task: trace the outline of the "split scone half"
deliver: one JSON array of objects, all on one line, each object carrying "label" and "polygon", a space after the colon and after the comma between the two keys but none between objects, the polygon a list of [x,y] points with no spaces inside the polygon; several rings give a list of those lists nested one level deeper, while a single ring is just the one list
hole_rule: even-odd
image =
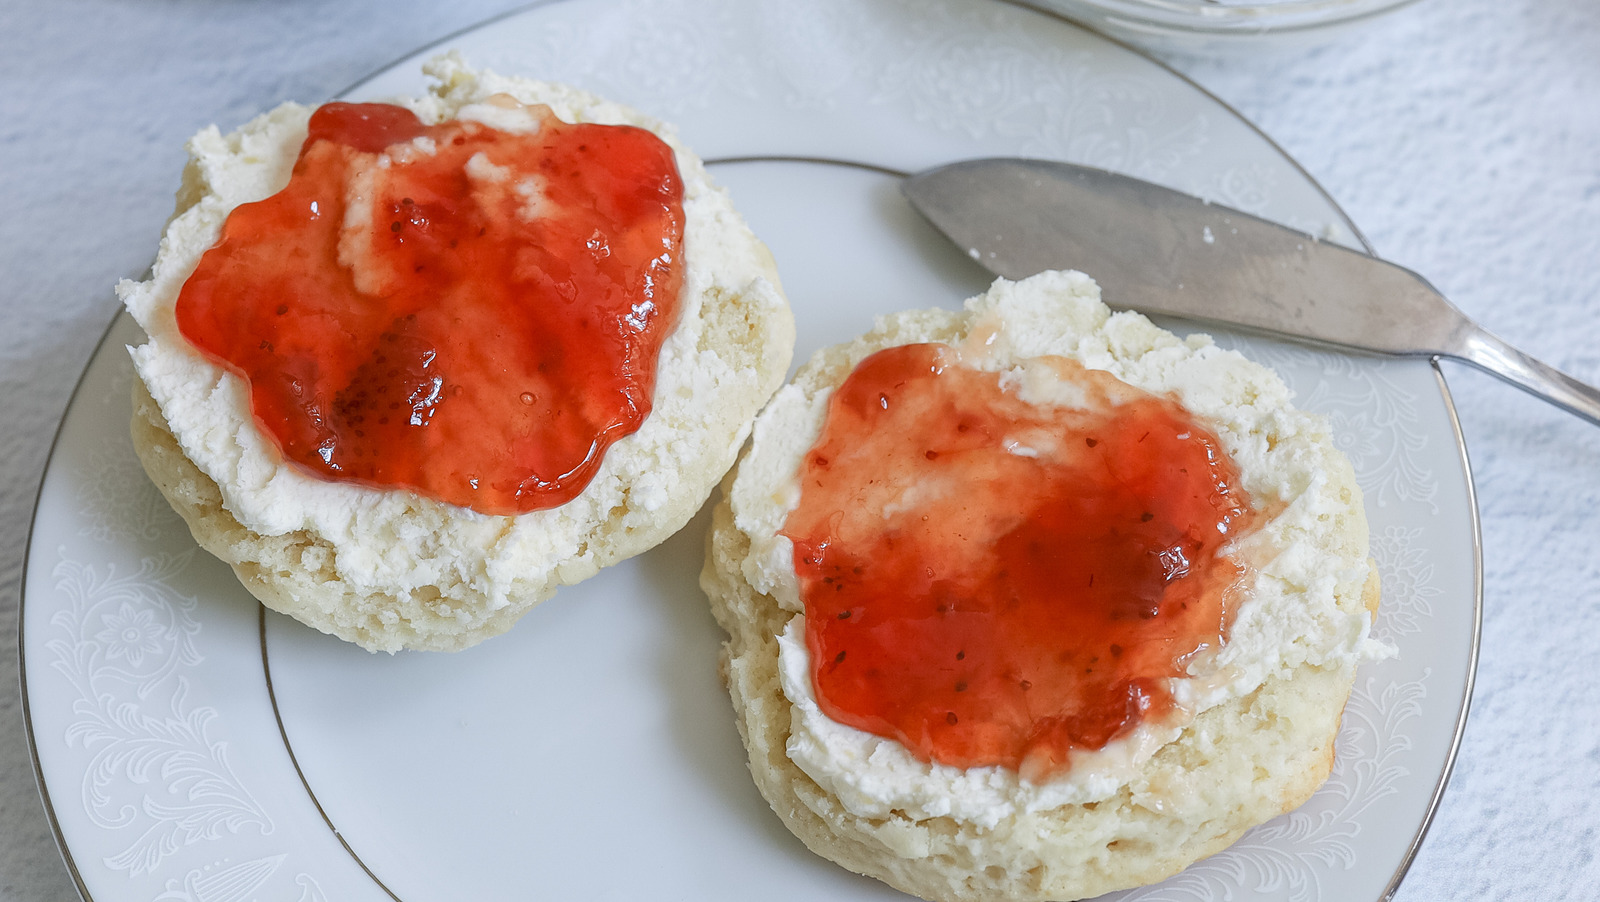
[{"label": "split scone half", "polygon": [[[132,430],[139,455],[149,475],[188,524],[200,545],[232,566],[244,586],[267,606],[371,650],[459,649],[500,633],[555,590],[656,545],[687,522],[730,466],[757,412],[781,382],[793,351],[793,324],[770,254],[670,127],[617,104],[568,87],[472,70],[451,54],[424,67],[434,81],[427,96],[396,101],[428,126],[459,117],[494,124],[511,97],[522,104],[545,104],[561,122],[636,126],[653,133],[671,148],[682,187],[682,279],[677,318],[659,351],[650,412],[636,431],[613,443],[580,495],[555,507],[514,514],[485,514],[406,490],[326,480],[288,461],[254,421],[244,378],[199,352],[179,330],[174,308],[181,290],[235,207],[272,196],[287,185],[314,110],[291,102],[226,135],[210,127],[192,139],[177,206],[148,280],[118,285],[119,295],[150,339],[131,351],[137,372]],[[468,176],[493,181],[501,172],[467,164]],[[529,189],[529,210],[541,199]]]},{"label": "split scone half", "polygon": [[[813,852],[929,900],[1073,900],[1158,881],[1235,841],[1246,829],[1303,803],[1330,773],[1336,734],[1358,661],[1386,651],[1368,635],[1379,597],[1360,492],[1323,419],[1294,410],[1278,376],[1199,335],[1182,340],[1133,313],[1110,313],[1084,274],[1058,271],[1015,283],[1002,280],[959,312],[932,310],[888,316],[860,340],[820,351],[764,410],[715,515],[702,582],[728,638],[721,663],[756,784],[781,819]],[[949,460],[945,444],[916,445],[874,474],[872,455],[853,451],[890,433],[920,431],[939,410],[873,430],[871,418],[902,403],[889,377],[883,390],[840,387],[886,348],[942,342],[933,366],[985,372],[1006,405],[1068,419],[1095,405],[1115,410],[1129,398],[1182,407],[1232,462],[1226,472],[1253,510],[1211,555],[1217,570],[1186,559],[1157,579],[1221,573],[1226,613],[1213,638],[1166,655],[1173,672],[1113,686],[1137,713],[1100,730],[1083,712],[1030,707],[1043,690],[1013,665],[976,660],[972,648],[996,649],[982,615],[940,632],[929,623],[1007,607],[953,591],[965,566],[991,566],[991,583],[1017,579],[1008,562],[1076,555],[1093,571],[1099,556],[1034,538],[1019,553],[1011,516],[1026,517],[1049,474],[1004,486],[950,486],[916,460]],[[1114,454],[1093,464],[1114,471],[1140,434],[1109,446],[1079,432],[1000,427],[991,437],[1003,456],[1046,460],[1052,442]],[[1167,617],[1171,594],[1144,609],[1113,600],[1102,624],[1089,614],[1086,630],[1104,630],[1111,656],[1135,656],[1117,635],[1142,617]],[[935,527],[927,570],[895,560],[918,527],[918,511],[952,521],[948,531]],[[982,757],[1023,708],[1025,740],[991,764]],[[924,589],[907,621],[892,624],[879,606]],[[835,469],[860,468],[847,488],[809,500]],[[833,431],[846,410],[868,425],[855,433]],[[1100,539],[1061,518],[1080,546]],[[1039,630],[1012,627],[1010,632],[1037,647]],[[1077,658],[1086,675],[1111,660]],[[857,624],[860,632],[839,639],[833,624]],[[1063,582],[1084,575],[1046,563]],[[961,700],[981,690],[990,693],[975,705]],[[863,715],[860,699],[882,706]],[[1053,648],[1030,650],[1042,662]]]}]

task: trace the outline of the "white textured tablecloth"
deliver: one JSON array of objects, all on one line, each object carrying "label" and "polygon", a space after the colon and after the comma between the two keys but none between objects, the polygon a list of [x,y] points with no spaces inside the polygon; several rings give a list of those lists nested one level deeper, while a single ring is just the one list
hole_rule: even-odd
[{"label": "white textured tablecloth", "polygon": [[[322,99],[416,46],[515,6],[502,0],[247,3],[236,0],[56,0],[0,4],[0,403],[0,836],[0,902],[76,899],[39,801],[25,737],[15,673],[17,595],[33,498],[58,417],[115,305],[109,286],[147,266],[170,208],[187,137],[206,123],[236,124],[282,99]],[[1600,5],[1586,0],[1424,0],[1323,48],[1306,52],[1169,61],[1259,124],[1327,188],[1383,255],[1425,274],[1463,309],[1505,339],[1582,378],[1600,380]],[[1588,900],[1600,895],[1600,685],[1594,649],[1600,642],[1600,430],[1464,367],[1446,364],[1475,472],[1483,528],[1485,619],[1476,697],[1456,772],[1428,839],[1397,898],[1406,902],[1447,899]]]}]

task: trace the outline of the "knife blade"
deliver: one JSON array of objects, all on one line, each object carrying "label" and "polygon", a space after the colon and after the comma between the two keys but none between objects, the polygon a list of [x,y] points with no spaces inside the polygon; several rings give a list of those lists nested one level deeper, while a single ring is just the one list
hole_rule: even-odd
[{"label": "knife blade", "polygon": [[996,275],[1016,280],[1050,269],[1081,269],[1097,279],[1107,305],[1209,322],[1373,353],[1464,360],[1595,424],[1600,424],[1600,391],[1528,356],[1484,330],[1443,297],[1427,280],[1410,270],[1246,213],[1118,173],[1054,161],[999,158],[963,161],[912,175],[902,183],[902,191],[914,208],[981,265]]}]

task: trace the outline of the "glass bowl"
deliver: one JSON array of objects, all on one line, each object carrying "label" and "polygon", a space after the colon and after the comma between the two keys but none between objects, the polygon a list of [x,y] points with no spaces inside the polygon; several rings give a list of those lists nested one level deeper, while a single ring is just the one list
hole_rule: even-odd
[{"label": "glass bowl", "polygon": [[1416,0],[1031,0],[1032,4],[1056,12],[1111,36],[1154,49],[1195,52],[1227,51],[1248,45],[1267,43],[1286,47],[1325,41],[1362,22],[1411,3]]}]

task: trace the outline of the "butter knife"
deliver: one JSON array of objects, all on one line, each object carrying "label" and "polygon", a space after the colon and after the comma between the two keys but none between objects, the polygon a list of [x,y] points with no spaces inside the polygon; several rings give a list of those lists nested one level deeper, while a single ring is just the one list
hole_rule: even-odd
[{"label": "butter knife", "polygon": [[991,273],[1015,280],[1049,269],[1081,269],[1095,278],[1108,305],[1210,322],[1373,353],[1430,358],[1449,357],[1469,363],[1593,423],[1600,424],[1600,391],[1519,351],[1478,326],[1419,275],[1405,268],[1254,216],[1138,179],[1102,170],[1052,161],[998,158],[964,161],[909,176],[901,185],[905,196],[930,222]]}]

